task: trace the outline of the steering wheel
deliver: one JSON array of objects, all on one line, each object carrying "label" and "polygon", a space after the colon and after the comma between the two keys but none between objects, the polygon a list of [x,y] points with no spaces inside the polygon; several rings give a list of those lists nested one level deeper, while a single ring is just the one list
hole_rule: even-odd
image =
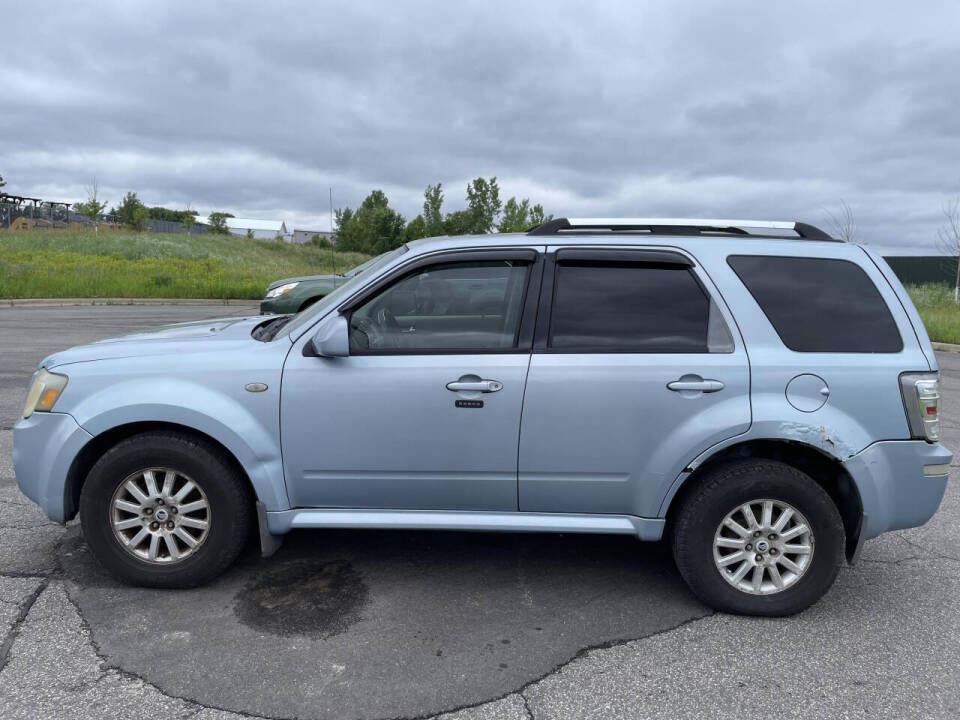
[{"label": "steering wheel", "polygon": [[364,349],[381,349],[386,347],[395,348],[399,347],[400,329],[395,317],[388,308],[382,307],[374,311],[371,317],[359,318],[355,316],[351,319],[351,332],[355,331],[363,336],[354,335],[355,344]]},{"label": "steering wheel", "polygon": [[378,327],[381,337],[390,347],[397,348],[400,346],[400,326],[391,310],[386,307],[379,307],[374,314],[375,323]]}]

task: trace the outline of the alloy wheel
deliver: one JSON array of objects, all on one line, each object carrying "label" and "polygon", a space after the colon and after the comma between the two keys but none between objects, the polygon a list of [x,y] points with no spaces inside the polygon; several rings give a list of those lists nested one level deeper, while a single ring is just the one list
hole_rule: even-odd
[{"label": "alloy wheel", "polygon": [[769,595],[782,592],[800,580],[811,565],[814,549],[814,537],[809,523],[796,508],[782,501],[770,499],[757,499],[739,505],[726,515],[715,532],[713,550],[715,566],[725,580],[740,591],[755,595]]},{"label": "alloy wheel", "polygon": [[208,537],[211,520],[210,503],[200,485],[182,473],[170,468],[148,468],[128,476],[114,492],[110,505],[110,520],[114,536],[125,551],[139,560],[159,564],[169,564],[181,562],[195,553]]}]

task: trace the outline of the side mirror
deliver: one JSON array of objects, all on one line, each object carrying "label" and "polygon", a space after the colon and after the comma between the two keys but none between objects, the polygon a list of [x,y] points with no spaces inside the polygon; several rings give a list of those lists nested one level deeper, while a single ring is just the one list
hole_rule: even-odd
[{"label": "side mirror", "polygon": [[338,312],[325,318],[319,325],[315,333],[304,349],[306,354],[322,357],[349,357],[349,333],[347,319]]}]

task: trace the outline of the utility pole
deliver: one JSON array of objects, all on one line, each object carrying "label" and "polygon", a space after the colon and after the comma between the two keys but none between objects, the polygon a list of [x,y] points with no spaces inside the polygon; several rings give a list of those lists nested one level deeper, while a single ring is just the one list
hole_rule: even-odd
[{"label": "utility pole", "polygon": [[[329,189],[330,226],[331,235],[330,240],[332,267],[334,276],[336,279],[336,253],[333,240],[333,212],[332,189],[332,185]],[[334,287],[336,287],[336,280],[334,280]]]}]

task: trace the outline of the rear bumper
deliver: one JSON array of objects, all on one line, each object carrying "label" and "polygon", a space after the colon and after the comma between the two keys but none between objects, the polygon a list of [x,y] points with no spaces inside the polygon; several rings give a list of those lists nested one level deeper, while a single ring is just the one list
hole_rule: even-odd
[{"label": "rear bumper", "polygon": [[36,412],[27,419],[22,418],[15,424],[13,434],[13,463],[18,486],[27,497],[36,502],[51,520],[61,523],[67,520],[68,502],[66,495],[66,483],[70,468],[78,453],[93,438],[69,414],[59,413]]},{"label": "rear bumper", "polygon": [[885,532],[924,525],[938,509],[946,488],[952,453],[943,445],[912,440],[877,442],[845,461],[844,465],[850,473],[858,489],[863,507],[864,519],[861,538],[869,539]]}]

